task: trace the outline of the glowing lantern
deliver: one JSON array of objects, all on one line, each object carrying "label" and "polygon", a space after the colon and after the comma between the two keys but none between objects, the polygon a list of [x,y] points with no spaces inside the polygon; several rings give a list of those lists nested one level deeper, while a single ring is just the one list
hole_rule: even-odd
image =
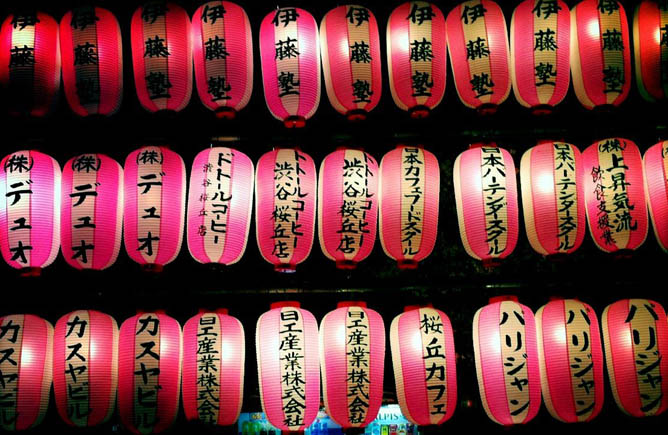
[{"label": "glowing lantern", "polygon": [[568,6],[561,0],[548,1],[538,0],[525,0],[516,7],[512,16],[510,35],[511,70],[513,89],[516,99],[522,106],[532,108],[535,113],[549,113],[555,105],[559,104],[567,94],[570,80],[570,12]]},{"label": "glowing lantern", "polygon": [[366,116],[379,102],[382,90],[381,60],[379,35],[376,19],[372,12],[365,7],[356,5],[343,5],[331,10],[323,17],[320,28],[320,44],[327,95],[334,109],[352,121],[363,120]]},{"label": "glowing lantern", "polygon": [[403,416],[416,425],[439,425],[451,418],[455,410],[457,400],[456,361],[452,327],[449,318],[441,311],[428,306],[420,308],[414,307],[406,307],[405,312],[395,317],[391,325],[390,338],[397,395]]},{"label": "glowing lantern", "polygon": [[251,96],[253,85],[253,49],[251,29],[248,17],[243,9],[235,3],[217,0],[205,3],[194,12],[192,23],[193,55],[197,90],[203,105],[216,112],[216,116],[230,119],[235,117],[237,112],[246,106]]},{"label": "glowing lantern", "polygon": [[190,176],[190,187],[188,197],[188,227],[187,234],[189,250],[194,259],[202,263],[218,263],[228,265],[235,263],[242,257],[246,247],[251,219],[254,170],[252,160],[238,150],[222,147],[213,147],[200,152],[195,158]]},{"label": "glowing lantern", "polygon": [[202,311],[187,321],[184,327],[183,336],[183,376],[182,383],[183,405],[187,419],[199,421],[207,424],[224,426],[234,424],[239,416],[243,400],[245,350],[244,331],[242,324],[235,318],[227,314],[227,310],[222,309],[215,312]]},{"label": "glowing lantern", "polygon": [[577,300],[569,299],[552,301],[540,308],[536,314],[536,323],[542,390],[548,411],[555,419],[569,423],[590,421],[598,415],[604,403],[603,355],[601,346],[600,331],[596,314],[590,306]]},{"label": "glowing lantern", "polygon": [[123,92],[123,60],[121,35],[118,21],[112,13],[102,8],[84,6],[65,13],[60,23],[60,46],[62,54],[63,79],[66,97],[71,109],[80,116],[97,115],[111,115],[117,112],[121,104]]},{"label": "glowing lantern", "polygon": [[318,226],[321,249],[328,258],[336,262],[337,268],[348,269],[355,268],[357,263],[365,259],[372,252],[375,241],[377,228],[378,202],[378,165],[372,156],[360,150],[341,148],[325,157],[321,165],[318,184]]},{"label": "glowing lantern", "polygon": [[[272,303],[270,311],[261,315],[257,322],[256,337],[256,346],[259,382],[262,408],[269,422],[275,427],[283,431],[303,431],[311,425],[317,416],[320,404],[320,373],[318,325],[313,315],[308,311],[300,308],[299,302]],[[299,380],[302,382],[285,382],[284,380]]]},{"label": "glowing lantern", "polygon": [[448,15],[446,21],[447,41],[456,89],[460,99],[465,106],[476,109],[482,113],[494,113],[499,104],[506,100],[511,88],[511,82],[509,66],[509,49],[505,18],[498,4],[490,0],[470,0],[462,3],[454,8]]},{"label": "glowing lantern", "polygon": [[23,430],[32,428],[40,424],[47,412],[52,381],[53,327],[48,321],[33,315],[11,315],[0,317],[0,371],[2,378],[0,385],[0,397],[2,397],[2,410],[0,422],[0,428],[7,431]]},{"label": "glowing lantern", "polygon": [[499,148],[494,144],[477,144],[460,154],[456,159],[453,172],[456,202],[460,234],[466,252],[475,259],[482,260],[485,265],[492,266],[512,253],[517,243],[519,225],[515,168],[512,157],[505,149]]},{"label": "glowing lantern", "polygon": [[320,326],[320,352],[322,383],[324,391],[323,396],[327,414],[344,429],[365,427],[376,418],[382,401],[385,351],[385,330],[382,318],[377,312],[368,308],[364,302],[343,302],[338,304],[338,308],[324,316]]},{"label": "glowing lantern", "polygon": [[192,55],[190,21],[187,12],[175,3],[159,0],[153,0],[138,8],[132,16],[131,29],[131,39],[135,86],[140,103],[149,113],[163,110],[180,111],[189,103],[192,89]]},{"label": "glowing lantern", "polygon": [[644,417],[658,415],[664,412],[668,406],[668,383],[657,381],[668,377],[668,359],[664,357],[668,351],[668,335],[666,315],[662,306],[654,301],[642,299],[624,299],[616,302],[605,308],[602,318],[602,325],[607,369],[614,398],[620,410],[629,415],[636,417]]},{"label": "glowing lantern", "polygon": [[147,146],[134,151],[126,158],[124,183],[125,199],[124,226],[124,242],[127,254],[136,262],[150,269],[160,270],[165,265],[174,260],[180,251],[183,234],[185,203],[185,191],[186,187],[184,162],[179,155],[165,147]]},{"label": "glowing lantern", "polygon": [[665,77],[668,72],[668,51],[666,47],[668,40],[668,8],[660,1],[644,0],[636,7],[633,24],[634,57],[636,82],[640,93],[649,102],[665,99],[668,88],[668,81]]},{"label": "glowing lantern", "polygon": [[301,8],[279,8],[265,16],[260,26],[260,48],[265,99],[268,107],[274,117],[284,122],[286,127],[303,127],[306,121],[315,113],[320,101],[320,53],[317,23],[311,14]]},{"label": "glowing lantern", "polygon": [[645,195],[641,154],[636,145],[630,140],[619,138],[608,138],[595,143],[582,152],[586,209],[590,233],[598,248],[606,252],[614,252],[622,250],[634,250],[644,243],[648,229],[647,207],[645,205]]},{"label": "glowing lantern", "polygon": [[91,310],[81,310],[72,312],[60,318],[56,325],[54,338],[53,377],[55,396],[58,413],[67,424],[78,427],[88,427],[97,425],[108,421],[115,409],[118,380],[118,351],[119,333],[116,321],[109,315]]},{"label": "glowing lantern", "polygon": [[161,312],[139,314],[126,320],[120,328],[118,404],[120,417],[124,426],[132,432],[138,434],[159,433],[169,428],[178,415],[181,379],[182,337],[180,324],[174,319]]},{"label": "glowing lantern", "polygon": [[390,16],[387,27],[387,53],[390,89],[395,103],[400,109],[409,111],[412,117],[419,118],[427,116],[431,110],[441,102],[445,91],[446,79],[446,64],[447,60],[444,15],[438,7],[425,1],[410,1],[395,8]]},{"label": "glowing lantern", "polygon": [[5,103],[12,114],[27,114],[38,117],[47,115],[53,107],[57,99],[60,86],[61,62],[58,38],[58,23],[50,16],[40,11],[22,14],[10,14],[4,21],[0,30],[0,85],[3,89]]},{"label": "glowing lantern", "polygon": [[51,264],[56,258],[60,244],[60,214],[61,170],[56,160],[45,154],[30,150],[23,150],[6,156],[1,162],[2,168],[0,175],[0,196],[5,199],[0,210],[0,246],[3,257],[10,266],[21,269],[30,274],[39,274],[39,270]]},{"label": "glowing lantern", "polygon": [[643,161],[644,172],[646,187],[646,199],[652,219],[652,223],[655,235],[659,244],[664,251],[668,252],[668,141],[662,141],[649,148],[645,153]]},{"label": "glowing lantern", "polygon": [[438,226],[438,221],[440,186],[439,164],[434,155],[420,147],[401,145],[387,153],[383,158],[380,165],[379,212],[380,239],[383,249],[387,255],[397,261],[400,268],[416,268],[418,262],[430,255],[435,245]]},{"label": "glowing lantern", "polygon": [[628,22],[623,6],[615,0],[584,0],[571,9],[571,65],[575,92],[581,104],[588,109],[608,105],[619,106],[626,98],[630,89],[631,75],[631,60]]},{"label": "glowing lantern", "polygon": [[586,221],[584,201],[584,185],[581,154],[577,147],[563,142],[544,142],[526,151],[521,160],[520,171],[525,225],[529,242],[534,250],[542,255],[571,254],[580,247],[586,230]]}]

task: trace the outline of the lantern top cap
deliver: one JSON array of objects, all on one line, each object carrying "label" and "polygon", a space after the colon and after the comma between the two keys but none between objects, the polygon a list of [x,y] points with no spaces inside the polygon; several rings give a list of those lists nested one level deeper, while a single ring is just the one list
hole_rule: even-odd
[{"label": "lantern top cap", "polygon": [[408,305],[404,307],[404,312],[407,312],[415,310],[422,308],[433,308],[433,304],[431,303],[426,303],[424,304]]},{"label": "lantern top cap", "polygon": [[296,301],[281,301],[279,302],[275,302],[270,304],[270,309],[278,309],[286,307],[300,308],[301,306],[300,302]]},{"label": "lantern top cap", "polygon": [[337,304],[337,308],[356,307],[366,308],[367,307],[367,303],[363,301],[342,301]]},{"label": "lantern top cap", "polygon": [[499,302],[510,301],[514,302],[519,303],[518,297],[514,295],[500,295],[502,296],[497,296],[489,298],[489,304],[497,303]]}]

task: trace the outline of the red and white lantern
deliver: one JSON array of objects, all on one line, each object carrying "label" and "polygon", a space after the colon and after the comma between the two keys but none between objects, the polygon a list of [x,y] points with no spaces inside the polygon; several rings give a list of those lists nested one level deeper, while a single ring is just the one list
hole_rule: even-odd
[{"label": "red and white lantern", "polygon": [[60,47],[62,55],[63,80],[65,92],[70,108],[79,116],[98,115],[108,116],[117,112],[121,104],[123,92],[123,61],[121,32],[117,19],[110,11],[99,7],[83,6],[66,13],[60,21]]},{"label": "red and white lantern", "polygon": [[120,417],[124,426],[133,433],[138,434],[159,433],[169,428],[176,419],[179,408],[181,377],[182,349],[181,327],[176,320],[160,312],[138,314],[126,320],[120,328],[118,404]]},{"label": "red and white lantern", "polygon": [[377,21],[373,13],[365,7],[357,5],[343,5],[330,10],[322,19],[320,27],[320,43],[326,89],[329,100],[336,111],[347,116],[350,121],[364,120],[368,114],[379,102],[382,91],[381,58],[380,45]]},{"label": "red and white lantern", "polygon": [[258,318],[256,333],[256,346],[259,382],[262,408],[270,424],[282,431],[301,432],[307,429],[316,418],[320,405],[320,360],[317,322],[310,312],[300,308],[299,302],[284,302],[271,304],[271,309]]},{"label": "red and white lantern", "polygon": [[571,66],[575,93],[581,104],[588,109],[603,106],[619,106],[626,98],[630,89],[631,77],[631,57],[629,32],[627,18],[622,4],[615,0],[583,0],[571,10]]},{"label": "red and white lantern", "polygon": [[657,240],[662,249],[668,253],[668,141],[662,141],[649,148],[645,153],[643,160],[646,198],[652,220],[653,229]]},{"label": "red and white lantern", "polygon": [[253,85],[253,50],[251,26],[247,15],[243,8],[233,2],[217,0],[205,3],[195,11],[192,20],[193,55],[197,90],[201,101],[209,109],[215,111],[217,117],[232,119],[242,109],[246,106],[251,96]]},{"label": "red and white lantern", "polygon": [[637,146],[630,140],[619,138],[609,138],[594,143],[582,153],[583,162],[585,197],[589,229],[597,247],[606,252],[614,252],[622,250],[634,250],[644,243],[648,230],[648,217],[645,203],[644,180],[641,154]]},{"label": "red and white lantern", "polygon": [[566,423],[587,422],[595,418],[601,410],[604,400],[603,355],[600,336],[600,330],[596,314],[590,305],[568,298],[567,300],[554,300],[539,309],[536,315],[537,337],[541,376],[542,391],[548,411],[554,418]]},{"label": "red and white lantern", "polygon": [[186,11],[175,3],[162,0],[156,0],[139,7],[133,14],[131,24],[131,37],[134,78],[138,97],[141,104],[148,112],[156,112],[160,110],[180,111],[189,103],[192,89],[192,52],[190,20]]},{"label": "red and white lantern", "polygon": [[665,77],[668,73],[668,51],[666,47],[668,43],[668,9],[664,2],[653,0],[644,0],[636,7],[633,24],[634,55],[636,84],[640,93],[644,99],[651,102],[665,99],[668,91],[668,81]]},{"label": "red and white lantern", "polygon": [[384,251],[391,258],[397,261],[400,268],[415,268],[419,262],[431,254],[435,244],[438,227],[440,184],[440,170],[438,162],[434,155],[420,146],[399,145],[384,156],[380,164],[379,211],[380,240]]},{"label": "red and white lantern", "polygon": [[187,321],[183,331],[183,376],[182,383],[183,405],[187,419],[211,425],[227,426],[235,423],[239,416],[243,400],[245,351],[244,329],[239,320],[227,314],[227,310],[221,309],[214,312],[203,311]]},{"label": "red and white lantern", "polygon": [[200,152],[195,158],[190,176],[190,187],[188,197],[188,224],[187,232],[188,248],[193,258],[201,263],[218,263],[230,266],[240,260],[245,251],[248,238],[253,200],[254,167],[249,157],[237,150],[225,147],[213,147]]},{"label": "red and white lantern", "polygon": [[664,309],[658,302],[642,299],[624,299],[607,306],[602,317],[602,325],[607,369],[614,398],[617,405],[625,414],[637,417],[655,416],[664,412],[668,406],[668,384],[661,381],[668,376],[668,359],[664,358],[668,350],[668,325]]},{"label": "red and white lantern", "polygon": [[403,415],[416,426],[439,425],[451,418],[455,410],[457,402],[456,358],[452,327],[449,318],[441,311],[427,305],[426,307],[407,307],[403,313],[395,317],[391,325],[390,340],[397,396]]},{"label": "red and white lantern", "polygon": [[323,396],[327,414],[344,429],[365,427],[376,418],[382,402],[385,350],[385,329],[382,317],[375,311],[366,307],[365,302],[340,302],[337,309],[325,315],[320,326],[320,352],[322,383],[324,391]]},{"label": "red and white lantern", "polygon": [[395,8],[390,16],[387,27],[387,53],[390,89],[395,104],[401,109],[409,112],[414,119],[428,116],[429,112],[441,102],[445,91],[447,62],[445,27],[445,17],[436,5],[423,1],[409,1]]},{"label": "red and white lantern", "polygon": [[0,428],[7,431],[25,430],[33,428],[40,424],[46,414],[48,407],[52,380],[53,346],[53,327],[49,322],[37,316],[27,314],[25,315],[11,315],[0,317],[0,371],[2,378],[0,385],[0,397],[2,397],[2,409],[0,413]]},{"label": "red and white lantern", "polygon": [[482,113],[494,113],[498,105],[505,101],[510,91],[511,83],[509,60],[509,45],[505,18],[499,5],[491,0],[468,0],[455,7],[448,15],[446,20],[447,42],[456,89],[460,99],[465,106],[475,109]]},{"label": "red and white lantern", "polygon": [[146,267],[158,270],[175,259],[180,250],[183,234],[185,207],[186,172],[184,162],[180,156],[166,147],[147,146],[134,151],[126,158],[124,183],[125,201],[124,224],[124,242],[127,254],[134,261]]},{"label": "red and white lantern", "polygon": [[58,413],[67,424],[77,427],[91,427],[108,421],[115,409],[118,380],[118,354],[119,334],[117,322],[109,315],[94,310],[78,310],[70,313],[60,318],[56,324],[54,337],[53,378],[55,397]]}]

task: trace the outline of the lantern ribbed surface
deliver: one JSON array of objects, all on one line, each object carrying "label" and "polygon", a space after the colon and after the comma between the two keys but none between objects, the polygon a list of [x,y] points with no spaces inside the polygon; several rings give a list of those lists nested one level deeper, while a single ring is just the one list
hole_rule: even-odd
[{"label": "lantern ribbed surface", "polygon": [[652,224],[657,241],[664,252],[668,252],[668,141],[662,141],[650,147],[645,153],[643,160],[646,200],[652,220]]},{"label": "lantern ribbed surface", "polygon": [[636,6],[633,23],[634,60],[636,84],[640,93],[644,99],[650,102],[665,99],[668,91],[668,26],[668,8],[664,2],[653,0],[644,0]]}]

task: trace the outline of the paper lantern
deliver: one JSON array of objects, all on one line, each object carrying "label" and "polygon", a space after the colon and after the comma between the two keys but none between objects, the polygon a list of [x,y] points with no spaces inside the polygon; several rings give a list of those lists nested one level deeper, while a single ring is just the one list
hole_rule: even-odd
[{"label": "paper lantern", "polygon": [[234,118],[237,112],[246,106],[251,96],[253,85],[253,53],[252,34],[249,20],[244,9],[232,2],[216,0],[205,3],[195,11],[192,21],[193,54],[197,91],[203,104],[211,110],[215,111],[217,117]]},{"label": "paper lantern", "polygon": [[418,262],[430,255],[435,245],[438,227],[440,183],[439,163],[433,154],[419,146],[400,145],[383,157],[380,167],[380,179],[379,196],[380,200],[379,213],[380,238],[383,249],[388,256],[397,261],[400,268],[416,268]]},{"label": "paper lantern", "polygon": [[322,383],[324,391],[323,396],[327,414],[344,429],[364,427],[371,423],[377,416],[382,401],[385,351],[385,330],[382,318],[376,311],[367,308],[365,302],[343,302],[338,304],[338,308],[324,316],[320,326],[320,351]]},{"label": "paper lantern", "polygon": [[658,415],[664,412],[668,406],[668,383],[661,381],[668,377],[668,361],[665,357],[668,347],[668,336],[666,316],[664,309],[658,302],[642,299],[624,299],[616,302],[605,308],[602,318],[603,335],[607,369],[614,398],[617,405],[625,414],[637,417],[644,417]]},{"label": "paper lantern", "polygon": [[53,327],[48,321],[33,315],[10,315],[0,318],[0,371],[2,378],[0,385],[0,396],[2,400],[2,410],[0,410],[0,428],[10,431],[31,429],[40,424],[47,412],[52,381]]},{"label": "paper lantern", "polygon": [[415,118],[421,118],[427,116],[431,110],[441,102],[445,91],[446,79],[446,66],[447,60],[445,30],[445,17],[438,7],[430,3],[422,1],[410,1],[395,8],[390,16],[387,27],[387,52],[389,79],[391,92],[395,104],[401,109],[407,111]]},{"label": "paper lantern", "polygon": [[604,400],[603,357],[598,320],[595,312],[590,306],[577,300],[554,300],[539,309],[536,315],[537,338],[543,396],[549,413],[556,419],[569,423],[590,421],[598,415],[603,405]]},{"label": "paper lantern", "polygon": [[124,188],[125,196],[124,225],[124,242],[127,254],[134,261],[150,269],[160,270],[163,266],[174,260],[180,251],[183,234],[185,203],[185,191],[186,187],[184,162],[180,156],[166,147],[147,146],[134,151],[127,158],[125,164]]},{"label": "paper lantern", "polygon": [[406,307],[405,312],[395,317],[391,325],[390,338],[397,396],[403,415],[416,426],[439,425],[451,418],[455,410],[457,401],[456,359],[452,327],[449,318],[441,311],[428,306],[419,308],[415,307]]},{"label": "paper lantern", "polygon": [[70,108],[79,116],[98,115],[111,115],[117,112],[121,104],[123,92],[123,60],[121,32],[117,19],[112,13],[105,9],[97,7],[83,6],[68,12],[62,18],[60,24],[60,45],[62,56],[63,79],[65,92]]},{"label": "paper lantern", "polygon": [[473,341],[479,390],[485,411],[490,419],[501,425],[526,424],[535,417],[541,405],[541,387],[534,315],[531,309],[517,302],[515,297],[490,300],[490,304],[476,311],[473,322]]},{"label": "paper lantern", "polygon": [[122,235],[123,203],[123,169],[114,159],[102,154],[82,154],[71,159],[66,163],[63,170],[61,231],[62,253],[68,264],[78,269],[103,270],[115,263],[119,253]]},{"label": "paper lantern", "polygon": [[193,258],[201,263],[218,263],[228,265],[236,263],[243,255],[246,247],[251,219],[254,169],[252,161],[244,154],[237,150],[224,147],[213,147],[200,152],[195,158],[190,176],[190,187],[188,197],[188,248]]},{"label": "paper lantern", "polygon": [[645,199],[642,160],[637,146],[630,140],[619,138],[608,138],[595,143],[582,152],[586,209],[590,233],[597,247],[606,252],[614,252],[622,250],[634,250],[644,243],[648,229],[648,219]]},{"label": "paper lantern", "polygon": [[326,156],[321,165],[318,184],[318,229],[321,248],[326,257],[336,262],[337,268],[348,269],[355,268],[357,263],[365,259],[372,252],[376,237],[378,208],[378,166],[374,158],[361,150],[341,148]]},{"label": "paper lantern", "polygon": [[364,120],[368,114],[379,102],[382,91],[381,58],[378,28],[374,14],[365,7],[357,5],[342,5],[331,10],[323,17],[320,27],[320,45],[322,53],[323,69],[327,93],[330,102],[336,111],[347,116],[350,121]]},{"label": "paper lantern", "polygon": [[512,157],[505,149],[499,148],[494,144],[476,144],[456,158],[453,172],[456,203],[460,234],[465,250],[470,256],[490,266],[505,258],[512,253],[516,245],[518,236],[518,212],[515,168]]},{"label": "paper lantern", "polygon": [[584,201],[584,177],[581,154],[577,147],[567,143],[546,141],[526,151],[522,157],[520,171],[525,225],[529,242],[534,250],[543,255],[571,254],[580,247],[586,230],[586,221]]},{"label": "paper lantern", "polygon": [[627,98],[631,80],[631,60],[628,22],[623,6],[615,0],[584,0],[571,9],[571,66],[575,93],[581,104],[588,109],[603,106],[618,106]]},{"label": "paper lantern", "polygon": [[239,320],[227,314],[227,310],[222,309],[215,312],[201,312],[186,322],[183,333],[183,378],[182,382],[183,406],[187,420],[194,420],[207,424],[224,426],[234,424],[239,416],[243,400],[245,350],[244,329]]},{"label": "paper lantern", "polygon": [[304,431],[312,424],[318,413],[320,405],[320,370],[318,332],[318,325],[313,315],[308,311],[300,308],[299,302],[272,303],[270,311],[261,315],[257,322],[256,335],[256,344],[259,384],[262,408],[270,424],[283,431]]},{"label": "paper lantern", "polygon": [[175,3],[159,0],[152,0],[135,10],[131,24],[131,42],[135,85],[140,103],[148,112],[156,112],[162,110],[180,111],[189,103],[192,89],[192,55],[190,21],[187,12]]},{"label": "paper lantern", "polygon": [[109,315],[94,310],[81,310],[72,312],[60,318],[55,327],[54,344],[54,366],[53,375],[55,397],[58,413],[67,424],[78,427],[88,427],[97,425],[108,421],[115,410],[116,396],[118,381],[118,352],[119,334],[117,322]]},{"label": "paper lantern", "polygon": [[277,271],[294,272],[297,266],[309,256],[313,243],[315,230],[317,185],[315,164],[312,158],[298,149],[276,149],[263,155],[258,162],[256,189],[256,231],[258,246],[264,259],[273,264]]},{"label": "paper lantern", "polygon": [[58,39],[58,23],[50,16],[42,12],[34,12],[19,14],[10,14],[4,21],[0,30],[0,84],[4,95],[3,99],[12,114],[27,114],[37,117],[46,116],[55,105],[60,87],[61,61]]},{"label": "paper lantern", "polygon": [[60,212],[61,170],[56,160],[45,154],[31,150],[23,150],[8,155],[2,161],[2,172],[0,172],[0,197],[5,198],[0,204],[0,245],[3,257],[10,266],[39,275],[39,270],[51,264],[56,258],[60,244]]},{"label": "paper lantern", "polygon": [[177,417],[180,396],[182,345],[181,327],[176,320],[160,312],[139,314],[128,319],[120,327],[118,404],[121,421],[126,428],[137,434],[159,433],[169,428]]},{"label": "paper lantern", "polygon": [[448,15],[446,21],[447,42],[456,90],[462,103],[467,107],[476,109],[482,113],[494,113],[498,105],[505,101],[510,91],[511,83],[509,64],[509,49],[505,18],[498,4],[490,0],[470,0],[462,3],[454,8]]},{"label": "paper lantern", "polygon": [[665,99],[668,88],[668,52],[665,48],[668,44],[668,7],[665,2],[652,0],[645,0],[636,6],[633,27],[634,54],[636,83],[639,91],[645,100],[652,102]]},{"label": "paper lantern", "polygon": [[317,23],[310,13],[300,8],[279,8],[265,16],[260,26],[260,49],[265,100],[272,115],[283,122],[286,127],[303,127],[306,121],[315,113],[320,101],[320,53]]},{"label": "paper lantern", "polygon": [[530,108],[537,114],[550,113],[555,105],[559,104],[567,94],[570,80],[570,12],[568,6],[561,0],[546,1],[542,0],[524,0],[515,9],[511,19],[510,38],[511,69],[513,89],[516,99],[522,106]]},{"label": "paper lantern", "polygon": [[652,219],[652,223],[655,235],[659,244],[664,251],[668,253],[668,141],[662,141],[649,148],[645,153],[643,161],[644,172],[646,199]]}]

